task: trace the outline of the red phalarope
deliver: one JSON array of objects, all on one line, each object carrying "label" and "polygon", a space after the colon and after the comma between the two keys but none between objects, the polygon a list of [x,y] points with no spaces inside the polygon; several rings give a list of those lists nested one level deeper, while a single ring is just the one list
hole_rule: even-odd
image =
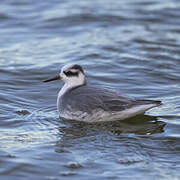
[{"label": "red phalarope", "polygon": [[81,66],[76,64],[66,64],[61,70],[58,76],[44,81],[47,82],[57,80],[63,80],[65,83],[59,92],[57,100],[57,106],[59,113],[60,117],[64,119],[75,120],[87,122],[113,121],[117,120],[121,120],[132,117],[139,114],[143,114],[146,111],[154,107],[161,105],[161,101],[147,100],[138,99],[132,98],[127,97],[115,91],[96,86],[87,85],[84,72]]}]

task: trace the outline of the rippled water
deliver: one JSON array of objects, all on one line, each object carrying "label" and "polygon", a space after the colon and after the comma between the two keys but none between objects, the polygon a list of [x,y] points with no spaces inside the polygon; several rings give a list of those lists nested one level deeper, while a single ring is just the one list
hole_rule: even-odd
[{"label": "rippled water", "polygon": [[[2,0],[0,8],[0,116],[0,179],[16,180],[25,179],[45,179],[49,180],[64,179],[134,179],[138,178],[149,180],[180,180],[180,136],[179,132],[180,124],[180,2],[176,0],[123,0],[119,1],[103,0],[92,1],[88,0],[75,1],[71,0],[61,1],[56,0],[46,1]],[[138,116],[129,120],[111,123],[91,124],[72,122],[66,122],[59,119],[56,107],[56,97],[62,83],[56,82],[43,85],[43,80],[56,74],[65,63],[76,62],[83,66],[87,75],[88,82],[114,88],[130,96],[164,101],[163,105],[147,112],[145,116]]]}]

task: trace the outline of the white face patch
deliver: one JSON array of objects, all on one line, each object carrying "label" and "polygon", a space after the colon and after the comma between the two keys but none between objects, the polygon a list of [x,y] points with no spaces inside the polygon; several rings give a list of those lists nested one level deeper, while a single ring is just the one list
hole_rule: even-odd
[{"label": "white face patch", "polygon": [[73,78],[81,78],[79,77],[81,74],[84,75],[84,72],[81,66],[77,64],[68,64],[63,67],[62,68],[60,74],[61,77],[65,82],[68,81]]},{"label": "white face patch", "polygon": [[82,67],[76,64],[68,64],[64,66],[61,70],[60,74],[59,74],[62,79],[65,83],[59,94],[60,97],[62,95],[70,89],[78,86],[84,85],[86,82],[84,73]]}]

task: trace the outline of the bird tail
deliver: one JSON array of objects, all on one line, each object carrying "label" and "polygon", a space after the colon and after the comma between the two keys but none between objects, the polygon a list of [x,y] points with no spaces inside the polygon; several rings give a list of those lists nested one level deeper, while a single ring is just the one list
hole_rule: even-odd
[{"label": "bird tail", "polygon": [[157,106],[158,106],[162,105],[162,101],[154,101],[154,104],[155,102]]},{"label": "bird tail", "polygon": [[161,101],[149,100],[137,100],[137,101],[139,105],[148,104],[146,105],[150,104],[154,104],[154,108],[156,106],[158,106],[162,105],[162,102]]}]

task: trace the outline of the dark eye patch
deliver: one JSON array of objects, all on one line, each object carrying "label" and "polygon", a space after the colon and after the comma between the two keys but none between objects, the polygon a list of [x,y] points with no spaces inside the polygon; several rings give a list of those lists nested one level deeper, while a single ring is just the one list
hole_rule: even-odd
[{"label": "dark eye patch", "polygon": [[84,74],[82,67],[79,65],[75,64],[72,68],[73,69],[77,69],[78,70]]},{"label": "dark eye patch", "polygon": [[63,71],[65,75],[69,77],[72,76],[78,76],[78,72],[67,71]]}]

